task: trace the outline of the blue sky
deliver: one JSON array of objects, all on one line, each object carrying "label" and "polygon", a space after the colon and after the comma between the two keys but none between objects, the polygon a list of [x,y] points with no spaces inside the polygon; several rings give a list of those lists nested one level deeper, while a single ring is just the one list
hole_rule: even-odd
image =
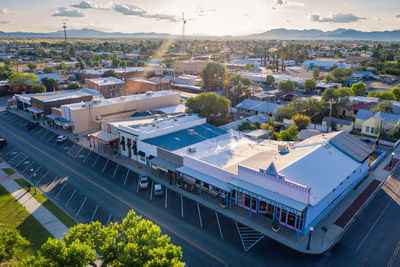
[{"label": "blue sky", "polygon": [[182,12],[184,12],[187,20],[186,30],[187,34],[206,34],[221,35],[230,34],[237,35],[262,32],[273,28],[309,29],[313,28],[325,30],[332,30],[338,28],[350,28],[367,31],[400,29],[400,0],[275,0],[203,0],[199,1],[185,0],[122,0],[118,1],[104,0],[91,0],[87,1],[71,0],[0,0],[0,31],[23,31],[46,32],[60,30],[63,22],[66,22],[69,28],[89,28],[106,31],[133,32],[157,32],[180,33]]}]

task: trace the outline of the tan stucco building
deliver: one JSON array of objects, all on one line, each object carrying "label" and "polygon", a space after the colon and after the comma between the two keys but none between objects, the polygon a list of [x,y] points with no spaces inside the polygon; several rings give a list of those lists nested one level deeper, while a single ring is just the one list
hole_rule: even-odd
[{"label": "tan stucco building", "polygon": [[200,60],[185,60],[183,61],[175,61],[174,64],[174,70],[175,74],[184,74],[198,75],[201,71],[206,65],[210,61]]},{"label": "tan stucco building", "polygon": [[127,95],[137,94],[144,93],[148,91],[158,91],[168,89],[170,88],[170,83],[168,82],[162,82],[141,78],[130,78],[126,79],[126,87]]}]

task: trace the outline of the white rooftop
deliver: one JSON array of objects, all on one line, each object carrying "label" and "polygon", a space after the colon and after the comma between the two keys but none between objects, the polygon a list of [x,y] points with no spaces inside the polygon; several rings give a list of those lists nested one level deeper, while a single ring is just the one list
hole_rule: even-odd
[{"label": "white rooftop", "polygon": [[124,84],[124,81],[114,77],[105,77],[107,78],[102,78],[88,79],[86,80],[92,82],[100,86],[111,85],[120,84]]}]

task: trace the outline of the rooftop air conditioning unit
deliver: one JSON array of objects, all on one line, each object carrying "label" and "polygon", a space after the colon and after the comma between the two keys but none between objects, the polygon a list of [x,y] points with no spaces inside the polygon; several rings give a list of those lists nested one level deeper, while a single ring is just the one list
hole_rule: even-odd
[{"label": "rooftop air conditioning unit", "polygon": [[102,116],[100,114],[96,114],[96,120],[102,120]]},{"label": "rooftop air conditioning unit", "polygon": [[187,132],[188,135],[194,135],[194,129],[188,129]]},{"label": "rooftop air conditioning unit", "polygon": [[188,150],[191,154],[192,153],[196,152],[196,147],[189,147]]},{"label": "rooftop air conditioning unit", "polygon": [[281,152],[289,150],[288,149],[287,145],[285,144],[278,144],[278,151]]}]

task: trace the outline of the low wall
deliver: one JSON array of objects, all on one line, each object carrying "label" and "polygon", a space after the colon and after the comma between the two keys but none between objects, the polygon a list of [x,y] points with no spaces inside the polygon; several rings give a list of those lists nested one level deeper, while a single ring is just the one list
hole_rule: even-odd
[{"label": "low wall", "polygon": [[386,152],[381,150],[376,150],[379,154],[380,152],[380,154],[370,166],[370,170],[373,170],[386,156]]}]

